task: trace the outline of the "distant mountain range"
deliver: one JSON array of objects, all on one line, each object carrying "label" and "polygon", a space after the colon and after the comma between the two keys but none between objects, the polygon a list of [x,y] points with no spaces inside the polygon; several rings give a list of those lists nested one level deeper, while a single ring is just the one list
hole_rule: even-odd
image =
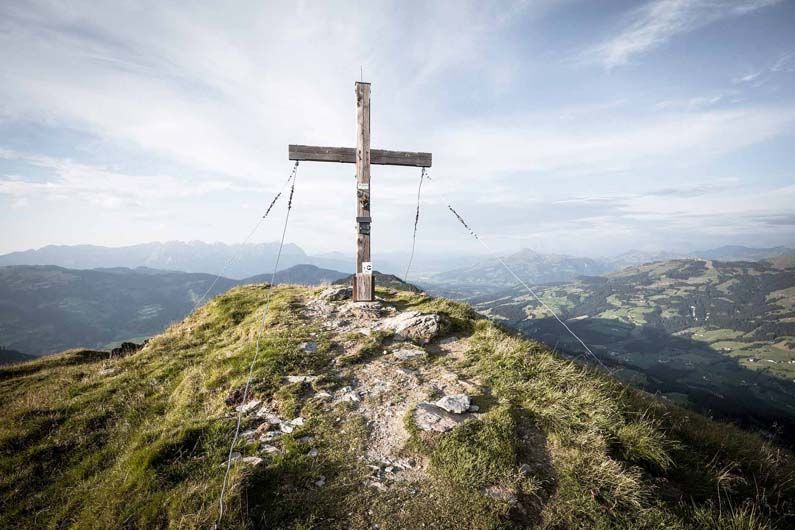
[{"label": "distant mountain range", "polygon": [[[279,243],[243,244],[206,243],[199,241],[185,242],[171,241],[149,243],[120,247],[109,247],[89,245],[53,245],[34,250],[29,250],[0,255],[0,266],[19,265],[53,265],[73,269],[89,269],[123,267],[130,268],[145,267],[153,269],[214,274],[221,274],[228,278],[241,279],[259,274],[272,268],[279,247]],[[310,256],[296,244],[285,244],[279,261],[282,268],[303,264],[311,264],[320,267],[353,272],[353,261],[336,254]]]},{"label": "distant mountain range", "polygon": [[[208,274],[167,271],[145,268],[112,268],[88,270],[76,270],[53,266],[0,266],[0,345],[14,351],[14,355],[0,353],[0,363],[22,360],[19,355],[29,354],[40,355],[76,347],[101,348],[125,340],[135,340],[162,332],[170,323],[180,320],[191,311],[206,292],[205,301],[237,285],[271,281],[271,273],[238,280]],[[299,265],[277,272],[275,283],[296,283],[310,285],[330,283],[348,275],[343,273],[310,265]]]},{"label": "distant mountain range", "polygon": [[[0,266],[21,265],[53,265],[73,269],[88,269],[122,267],[130,268],[145,267],[161,270],[216,274],[235,279],[247,278],[272,269],[279,243],[234,244],[170,241],[166,242],[155,242],[119,247],[110,247],[91,245],[53,245],[0,255]],[[295,244],[285,244],[280,259],[280,268],[287,268],[301,264],[310,264],[318,267],[352,273],[355,261],[353,255],[340,252],[330,252],[311,255]],[[446,255],[433,256],[417,255],[412,271],[442,271],[466,264],[473,264],[479,261],[478,256]],[[400,252],[380,252],[374,264],[380,271],[403,274],[408,258],[407,254]]]},{"label": "distant mountain range", "polygon": [[[573,281],[536,287],[536,292],[589,346],[620,378],[671,399],[723,417],[753,421],[757,427],[775,431],[774,423],[786,423],[789,435],[795,436],[795,270],[779,259],[768,262],[730,262],[714,260],[675,260],[632,267],[604,277],[583,277]],[[561,350],[583,355],[583,347],[524,289],[515,287],[503,292],[469,299],[479,311]]]},{"label": "distant mountain range", "polygon": [[[244,279],[272,269],[279,243],[236,244],[170,241],[118,247],[87,245],[55,245],[0,255],[0,266],[21,265],[53,265],[73,269],[89,269],[123,267],[130,268],[145,267],[154,269],[196,273],[219,274],[231,279]],[[600,275],[643,263],[684,258],[716,259],[730,261],[754,261],[795,255],[795,249],[786,247],[752,248],[741,246],[725,246],[720,248],[691,252],[652,252],[633,250],[611,258],[593,258],[541,253],[525,249],[504,258],[524,280],[535,284],[570,280],[582,275]],[[434,288],[436,293],[456,296],[466,292],[481,294],[495,291],[516,283],[502,268],[496,260],[474,255],[451,254],[425,255],[420,253],[415,257],[411,278]],[[338,251],[311,255],[295,244],[285,244],[279,263],[283,269],[302,264],[308,264],[327,269],[353,273],[354,257]],[[409,257],[400,252],[380,252],[374,259],[374,267],[386,273],[403,275]]]},{"label": "distant mountain range", "polygon": [[763,248],[755,248],[737,245],[730,245],[712,249],[689,252],[651,252],[636,250],[632,250],[606,260],[616,270],[635,265],[677,259],[689,259],[694,258],[727,261],[759,261],[788,256],[795,256],[795,249],[782,246]]},{"label": "distant mountain range", "polygon": [[[633,250],[611,258],[594,259],[554,254],[545,254],[526,249],[501,258],[525,282],[535,285],[570,281],[582,276],[601,276],[632,266],[675,259],[709,259],[727,261],[754,261],[795,258],[795,249],[786,247],[754,248],[739,246],[727,246],[719,248],[682,254],[663,252],[649,252]],[[519,285],[518,281],[508,272],[496,258],[490,258],[468,266],[431,275],[423,278],[421,285],[434,294],[462,299],[496,293]]]},{"label": "distant mountain range", "polygon": [[[201,294],[209,288],[218,272],[226,270],[207,295],[212,296],[239,284],[271,281],[270,275],[261,273],[270,269],[278,247],[274,244],[227,245],[196,242],[166,242],[115,248],[92,246],[52,246],[0,256],[0,264],[26,264],[0,267],[0,345],[25,354],[42,354],[78,346],[96,348],[118,341],[151,335],[187,314]],[[466,265],[446,272],[424,275],[422,280],[411,282],[432,293],[460,299],[489,296],[515,288],[518,282],[495,259],[457,258],[427,259],[426,263],[438,268],[456,262]],[[636,251],[610,259],[591,259],[523,250],[504,259],[522,279],[534,285],[571,281],[583,276],[600,276],[620,269],[636,261],[662,258],[664,254],[646,254]],[[339,252],[309,257],[299,246],[286,245],[281,258],[286,267],[277,273],[276,282],[314,285],[324,282],[331,283],[346,277],[351,261]],[[795,250],[783,247],[761,249],[733,246],[696,253],[717,258],[772,259],[784,264],[795,258]],[[379,262],[399,269],[399,255],[387,254]],[[317,263],[330,263],[334,265],[323,267]]]},{"label": "distant mountain range", "polygon": [[795,249],[782,246],[766,248],[753,248],[734,245],[736,246],[725,246],[695,253],[695,257],[705,259],[709,259],[725,261],[759,261],[782,257],[790,257],[795,256]]}]

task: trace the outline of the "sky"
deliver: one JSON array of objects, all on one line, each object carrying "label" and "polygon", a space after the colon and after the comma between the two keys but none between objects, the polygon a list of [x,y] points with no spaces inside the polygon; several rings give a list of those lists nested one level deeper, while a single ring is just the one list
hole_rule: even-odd
[{"label": "sky", "polygon": [[[433,152],[432,181],[423,184],[417,253],[451,255],[485,253],[445,208],[449,201],[495,253],[509,253],[523,248],[585,256],[608,256],[631,250],[696,250],[728,244],[795,246],[795,0],[610,0],[323,2],[52,2],[4,0],[0,12],[0,253],[57,244],[123,245],[164,240],[243,242],[289,174],[288,143],[355,147],[355,80],[372,82],[371,123],[373,148]],[[308,163],[300,164],[287,239],[312,253],[354,252],[355,172],[352,165]],[[373,253],[402,252],[410,248],[420,168],[372,167]],[[252,241],[278,241],[285,212],[283,201],[252,237]]]}]

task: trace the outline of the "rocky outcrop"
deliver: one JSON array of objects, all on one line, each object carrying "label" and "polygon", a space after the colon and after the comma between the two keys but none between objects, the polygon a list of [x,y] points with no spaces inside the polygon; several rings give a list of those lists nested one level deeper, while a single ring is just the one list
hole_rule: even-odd
[{"label": "rocky outcrop", "polygon": [[145,346],[148,341],[148,339],[142,343],[138,344],[131,342],[122,342],[119,347],[111,349],[111,357],[121,357],[135,353]]},{"label": "rocky outcrop", "polygon": [[447,321],[441,315],[434,313],[422,313],[415,311],[408,311],[386,319],[379,323],[378,329],[395,332],[394,340],[410,340],[420,344],[426,344],[443,333],[447,326]]},{"label": "rocky outcrop", "polygon": [[326,289],[319,294],[318,298],[325,301],[340,301],[350,299],[352,296],[352,288],[347,286],[333,286]]}]

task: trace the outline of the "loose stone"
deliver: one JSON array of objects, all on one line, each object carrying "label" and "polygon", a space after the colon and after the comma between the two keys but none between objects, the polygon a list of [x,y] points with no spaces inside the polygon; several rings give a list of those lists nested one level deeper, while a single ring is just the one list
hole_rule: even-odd
[{"label": "loose stone", "polygon": [[465,393],[445,396],[434,403],[439,407],[449,412],[460,414],[466,412],[470,407],[470,399]]},{"label": "loose stone", "polygon": [[236,409],[239,412],[246,413],[251,411],[258,407],[262,403],[261,400],[254,399],[247,402],[247,403],[237,406]]},{"label": "loose stone", "polygon": [[467,419],[467,416],[451,413],[441,408],[434,404],[426,402],[421,402],[415,409],[413,417],[415,425],[420,429],[426,431],[446,432],[452,429],[457,425]]}]

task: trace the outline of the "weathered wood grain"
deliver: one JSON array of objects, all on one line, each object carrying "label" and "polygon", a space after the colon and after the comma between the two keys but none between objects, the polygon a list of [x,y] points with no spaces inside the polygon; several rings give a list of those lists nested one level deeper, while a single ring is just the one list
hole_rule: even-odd
[{"label": "weathered wood grain", "polygon": [[[371,274],[356,273],[353,283],[353,295],[355,301],[374,301],[372,294],[374,291],[374,278]],[[366,296],[369,292],[369,298]]]},{"label": "weathered wood grain", "polygon": [[[356,148],[297,145],[290,144],[288,148],[288,156],[290,160],[347,163],[356,163]],[[432,153],[381,150],[373,149],[370,152],[370,163],[374,165],[387,165],[421,167],[432,167]]]},{"label": "weathered wood grain", "polygon": [[432,153],[416,152],[394,151],[373,149],[371,152],[371,164],[380,165],[408,166],[419,167],[425,167],[427,168],[432,166]]}]

